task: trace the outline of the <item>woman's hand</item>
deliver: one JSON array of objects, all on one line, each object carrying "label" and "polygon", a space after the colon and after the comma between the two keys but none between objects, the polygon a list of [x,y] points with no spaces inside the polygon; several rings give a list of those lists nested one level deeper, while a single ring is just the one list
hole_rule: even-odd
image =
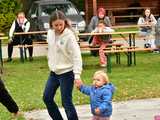
[{"label": "woman's hand", "polygon": [[81,86],[82,84],[83,86],[83,84],[82,80],[80,80],[76,79],[75,81],[75,85],[79,90]]}]

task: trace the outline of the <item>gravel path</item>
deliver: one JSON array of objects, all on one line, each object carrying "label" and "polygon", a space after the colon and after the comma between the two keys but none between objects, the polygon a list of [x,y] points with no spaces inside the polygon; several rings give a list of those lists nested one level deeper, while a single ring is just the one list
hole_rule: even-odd
[{"label": "gravel path", "polygon": [[[159,114],[160,116],[160,98],[156,98],[158,99],[152,99],[134,100],[122,102],[114,102],[113,105],[113,111],[112,120],[154,120],[154,116]],[[34,111],[26,112],[25,115],[26,120],[51,120],[47,112],[47,110],[36,110]],[[90,106],[88,105],[82,105],[80,106],[76,106],[77,112],[78,112],[79,120],[90,120],[91,116],[92,116],[90,112]],[[64,120],[68,120],[67,119],[65,115],[64,110],[61,108],[60,110],[64,118]]]}]

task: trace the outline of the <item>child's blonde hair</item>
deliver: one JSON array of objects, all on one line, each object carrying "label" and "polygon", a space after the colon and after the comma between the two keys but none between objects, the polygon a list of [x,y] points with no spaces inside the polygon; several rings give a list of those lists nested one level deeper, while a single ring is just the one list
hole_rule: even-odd
[{"label": "child's blonde hair", "polygon": [[97,71],[96,71],[93,76],[94,77],[96,77],[98,75],[102,76],[105,82],[108,83],[110,82],[108,77],[107,73],[101,70]]},{"label": "child's blonde hair", "polygon": [[104,20],[99,20],[98,24],[102,24],[101,23],[105,25],[106,27],[106,24]]}]

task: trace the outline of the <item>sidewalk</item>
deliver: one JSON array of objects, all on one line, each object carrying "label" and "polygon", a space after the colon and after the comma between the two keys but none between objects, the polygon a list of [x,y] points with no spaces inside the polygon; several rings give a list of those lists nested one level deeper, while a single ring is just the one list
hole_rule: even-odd
[{"label": "sidewalk", "polygon": [[[158,114],[160,115],[160,98],[155,98],[157,99],[149,99],[137,100],[133,100],[122,102],[113,102],[113,114],[111,120],[154,120],[154,116]],[[40,110],[36,111],[26,112],[25,115],[26,120],[51,120],[47,112],[47,110]],[[80,106],[76,106],[77,112],[78,112],[79,120],[90,120],[92,115],[91,116],[90,110],[90,106],[88,105],[82,105]],[[67,120],[63,109],[60,109],[61,112],[64,118],[64,120]]]}]

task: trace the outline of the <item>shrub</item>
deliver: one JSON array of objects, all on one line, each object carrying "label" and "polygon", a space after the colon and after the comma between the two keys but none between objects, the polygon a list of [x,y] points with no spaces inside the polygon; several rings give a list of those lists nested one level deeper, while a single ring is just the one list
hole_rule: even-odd
[{"label": "shrub", "polygon": [[4,32],[4,33],[8,32],[9,29],[12,23],[15,18],[15,16],[17,12],[18,11],[19,11],[21,7],[19,3],[18,4],[17,0],[11,0],[13,1],[9,0],[1,0],[0,5],[0,14],[1,12],[0,17],[0,32]]}]

